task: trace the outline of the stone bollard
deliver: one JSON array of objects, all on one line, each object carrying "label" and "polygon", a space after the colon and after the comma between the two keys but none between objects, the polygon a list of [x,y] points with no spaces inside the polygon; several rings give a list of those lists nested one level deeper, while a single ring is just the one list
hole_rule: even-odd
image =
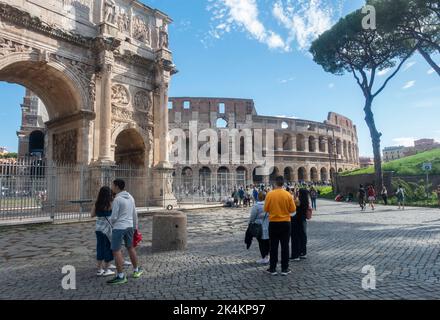
[{"label": "stone bollard", "polygon": [[186,250],[187,246],[187,219],[186,215],[178,211],[170,211],[166,213],[155,215],[153,217],[152,248],[153,252],[176,251]]}]

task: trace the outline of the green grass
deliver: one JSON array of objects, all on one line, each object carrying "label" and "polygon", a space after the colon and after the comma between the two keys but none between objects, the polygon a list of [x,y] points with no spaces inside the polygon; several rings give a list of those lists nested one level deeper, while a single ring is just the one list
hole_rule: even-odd
[{"label": "green grass", "polygon": [[[388,162],[382,164],[383,171],[394,171],[396,176],[397,175],[403,176],[422,175],[426,173],[422,170],[423,163],[427,162],[431,162],[433,166],[432,170],[429,174],[440,174],[440,149],[436,149],[428,151],[404,158]],[[341,176],[348,176],[366,174],[374,174],[374,166],[369,167],[342,173],[341,172]]]},{"label": "green grass", "polygon": [[336,196],[334,195],[333,190],[331,186],[325,186],[323,187],[317,187],[317,191],[318,190],[320,194],[319,193],[319,198],[328,199],[335,199]]}]

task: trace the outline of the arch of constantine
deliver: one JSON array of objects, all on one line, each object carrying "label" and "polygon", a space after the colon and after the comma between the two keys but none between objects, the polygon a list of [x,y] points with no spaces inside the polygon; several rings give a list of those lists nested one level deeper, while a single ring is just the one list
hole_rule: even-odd
[{"label": "arch of constantine", "polygon": [[[0,1],[0,80],[22,85],[37,95],[45,105],[47,112],[46,131],[44,135],[45,158],[56,163],[85,165],[95,169],[92,179],[97,188],[102,181],[102,175],[108,168],[118,164],[128,164],[143,168],[147,182],[140,186],[147,197],[158,198],[165,194],[171,194],[170,182],[164,183],[164,188],[150,188],[154,180],[170,181],[172,169],[168,159],[168,111],[167,106],[170,77],[176,72],[168,42],[168,26],[172,21],[168,16],[137,1],[129,0],[58,0],[48,1],[26,0]],[[41,133],[28,141],[38,150]]]}]

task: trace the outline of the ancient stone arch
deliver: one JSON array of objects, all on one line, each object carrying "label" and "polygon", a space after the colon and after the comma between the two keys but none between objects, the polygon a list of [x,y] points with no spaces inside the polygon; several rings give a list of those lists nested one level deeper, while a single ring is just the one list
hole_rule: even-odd
[{"label": "ancient stone arch", "polygon": [[137,1],[127,0],[102,1],[98,0],[57,0],[51,1],[17,0],[4,2],[0,0],[0,80],[21,84],[36,94],[45,104],[49,117],[46,127],[48,150],[46,157],[52,161],[85,165],[95,168],[106,168],[115,164],[115,146],[118,135],[125,130],[139,134],[145,146],[145,169],[154,181],[166,179],[165,190],[146,185],[142,187],[145,194],[152,190],[151,199],[162,199],[164,195],[172,201],[170,183],[172,168],[168,159],[168,88],[171,76],[176,72],[169,49],[168,26],[172,21],[168,16]]}]

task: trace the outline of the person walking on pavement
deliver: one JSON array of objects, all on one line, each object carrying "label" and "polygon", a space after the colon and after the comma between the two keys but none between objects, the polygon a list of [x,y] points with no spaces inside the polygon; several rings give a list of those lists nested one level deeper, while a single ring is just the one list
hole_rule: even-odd
[{"label": "person walking on pavement", "polygon": [[311,205],[313,210],[317,210],[317,203],[318,193],[315,187],[311,187],[310,192]]},{"label": "person walking on pavement", "polygon": [[278,261],[278,248],[281,242],[281,275],[286,276],[291,272],[289,269],[289,244],[291,221],[291,214],[297,210],[292,196],[290,193],[283,189],[284,179],[282,176],[277,176],[275,182],[275,188],[267,194],[264,207],[264,211],[269,213],[269,227],[270,249],[270,268],[266,271],[273,275],[278,275],[276,269]]},{"label": "person walking on pavement", "polygon": [[376,193],[374,187],[371,185],[370,185],[367,192],[368,196],[368,198],[369,206],[372,208],[373,212],[375,209],[374,205],[376,198]]},{"label": "person walking on pavement", "polygon": [[365,199],[366,195],[366,191],[362,184],[361,184],[358,191],[358,198],[359,204],[361,208],[361,211],[364,211],[366,207],[366,203]]},{"label": "person walking on pavement", "polygon": [[384,205],[388,205],[388,192],[386,187],[384,185],[381,192],[381,195],[384,202]]},{"label": "person walking on pavement", "polygon": [[402,208],[403,211],[405,208],[405,191],[402,185],[399,185],[398,189],[397,190],[396,194],[398,205],[398,210],[400,210]]},{"label": "person walking on pavement", "polygon": [[138,230],[138,219],[136,211],[135,202],[133,198],[125,189],[125,181],[118,179],[112,183],[112,190],[115,195],[114,202],[113,200],[112,214],[109,220],[113,228],[111,246],[115,259],[117,274],[115,278],[106,282],[109,284],[122,284],[127,283],[127,278],[123,270],[124,261],[122,253],[122,243],[124,240],[125,247],[127,248],[134,271],[133,274],[133,278],[138,278],[143,274],[143,270],[139,266],[136,251],[133,245],[133,238],[135,230]]}]

